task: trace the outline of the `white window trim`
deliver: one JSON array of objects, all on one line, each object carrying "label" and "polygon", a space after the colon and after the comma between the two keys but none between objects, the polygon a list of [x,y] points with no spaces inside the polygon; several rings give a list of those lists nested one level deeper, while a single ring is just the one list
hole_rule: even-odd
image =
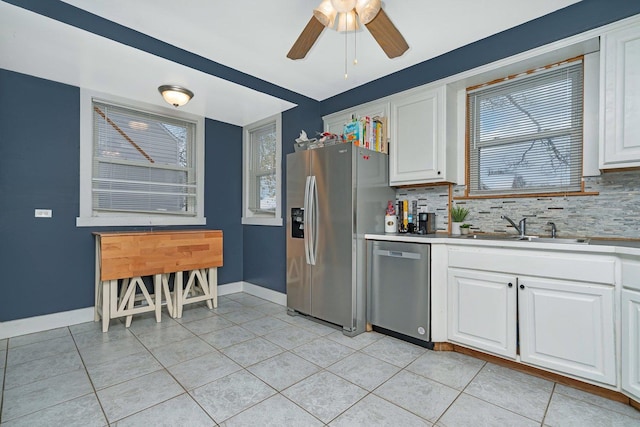
[{"label": "white window trim", "polygon": [[[80,95],[80,211],[76,221],[76,227],[123,226],[133,226],[206,225],[206,219],[204,213],[204,117],[110,95],[81,88]],[[94,213],[92,203],[92,170],[93,154],[92,103],[94,99],[145,111],[175,117],[197,123],[195,140],[197,185],[196,192],[196,216],[187,217],[166,215],[149,215],[133,213],[118,213],[114,212]]]},{"label": "white window trim", "polygon": [[[243,215],[241,221],[243,225],[283,226],[282,211],[282,138],[281,114],[277,114],[244,127],[243,130]],[[271,215],[266,213],[256,213],[249,209],[249,198],[250,192],[249,185],[250,181],[249,177],[251,160],[250,156],[251,152],[250,147],[250,135],[253,130],[274,122],[276,126],[276,202],[275,214]]]}]

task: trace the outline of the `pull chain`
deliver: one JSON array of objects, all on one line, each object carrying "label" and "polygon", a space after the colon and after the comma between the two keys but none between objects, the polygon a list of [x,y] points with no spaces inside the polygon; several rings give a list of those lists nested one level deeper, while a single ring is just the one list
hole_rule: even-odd
[{"label": "pull chain", "polygon": [[347,66],[347,37],[348,31],[346,15],[344,20],[345,24],[345,32],[344,30],[345,36],[345,55],[344,62],[345,70],[344,77],[345,81],[348,77]]},{"label": "pull chain", "polygon": [[[357,65],[358,62],[357,57],[357,37],[356,26],[355,24],[353,29],[354,43],[354,57],[353,64],[356,65]],[[356,16],[355,21],[356,19],[355,23],[357,23],[357,19],[358,19]]]}]

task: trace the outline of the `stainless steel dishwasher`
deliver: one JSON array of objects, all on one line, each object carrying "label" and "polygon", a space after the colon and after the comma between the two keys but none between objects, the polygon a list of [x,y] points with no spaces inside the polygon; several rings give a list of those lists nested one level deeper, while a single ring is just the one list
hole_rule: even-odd
[{"label": "stainless steel dishwasher", "polygon": [[375,329],[381,328],[392,333],[398,333],[404,336],[399,338],[410,337],[409,341],[420,340],[417,344],[426,345],[422,342],[430,342],[430,244],[381,241],[369,241],[368,296],[368,320]]}]

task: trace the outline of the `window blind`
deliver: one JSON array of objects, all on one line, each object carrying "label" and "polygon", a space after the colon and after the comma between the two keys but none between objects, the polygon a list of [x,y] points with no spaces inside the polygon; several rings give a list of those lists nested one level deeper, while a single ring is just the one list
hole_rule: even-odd
[{"label": "window blind", "polygon": [[250,170],[251,180],[250,199],[249,208],[255,212],[263,212],[274,213],[276,206],[276,168],[276,124],[273,122],[255,129],[251,131],[251,166]]},{"label": "window blind", "polygon": [[196,181],[194,152],[195,138],[195,124],[177,119],[148,113],[115,105],[93,101],[93,133],[94,145],[92,187],[93,207],[94,211],[110,211],[164,214],[196,215]]},{"label": "window blind", "polygon": [[528,73],[509,80],[468,91],[469,182],[469,195],[520,194],[581,191],[582,173],[583,68],[581,59]]}]

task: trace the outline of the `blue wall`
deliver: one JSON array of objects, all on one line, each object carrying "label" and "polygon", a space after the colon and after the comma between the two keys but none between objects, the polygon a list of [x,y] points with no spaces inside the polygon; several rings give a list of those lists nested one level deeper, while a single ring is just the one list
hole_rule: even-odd
[{"label": "blue wall", "polygon": [[[89,230],[78,231],[75,226],[79,203],[79,89],[61,84],[0,70],[0,221],[0,268],[2,272],[0,300],[0,321],[91,306],[93,302],[93,241]],[[48,208],[54,210],[52,219],[34,219],[34,208]]]},{"label": "blue wall", "polygon": [[205,211],[208,229],[218,229],[223,231],[223,258],[224,266],[218,270],[218,284],[224,284],[243,280],[243,258],[237,255],[242,252],[243,240],[243,228],[241,224],[242,208],[242,128],[206,118],[205,129]]},{"label": "blue wall", "polygon": [[[0,321],[16,319],[94,306],[94,240],[91,232],[99,229],[76,227],[75,222],[79,212],[79,163],[80,125],[79,118],[80,92],[79,88],[0,69],[0,211],[0,271],[4,272],[0,285]],[[242,153],[241,142],[242,128],[207,119],[205,148],[206,158],[205,180],[207,228],[224,230],[224,267],[219,270],[219,284],[242,280],[242,228],[240,223],[242,192],[241,175]],[[34,218],[35,208],[53,209],[52,219]]]}]

